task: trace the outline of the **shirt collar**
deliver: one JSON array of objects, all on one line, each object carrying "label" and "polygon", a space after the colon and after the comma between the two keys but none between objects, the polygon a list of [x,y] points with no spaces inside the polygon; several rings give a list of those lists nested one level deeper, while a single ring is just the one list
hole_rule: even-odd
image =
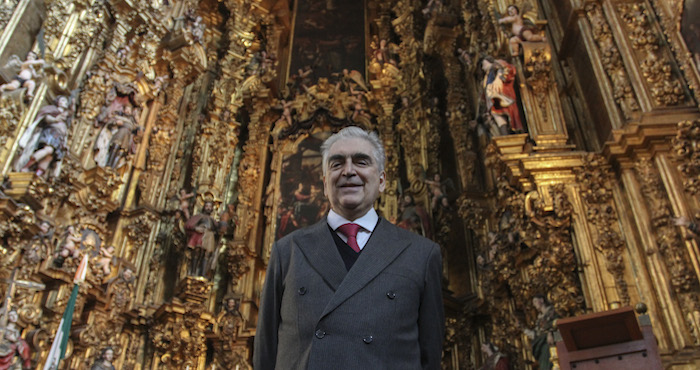
[{"label": "shirt collar", "polygon": [[346,219],[335,212],[331,209],[327,217],[327,222],[330,227],[335,230],[342,225],[351,222],[359,225],[365,230],[371,233],[374,229],[378,221],[379,217],[374,208],[370,208],[370,209],[366,214],[359,218],[352,221]]}]

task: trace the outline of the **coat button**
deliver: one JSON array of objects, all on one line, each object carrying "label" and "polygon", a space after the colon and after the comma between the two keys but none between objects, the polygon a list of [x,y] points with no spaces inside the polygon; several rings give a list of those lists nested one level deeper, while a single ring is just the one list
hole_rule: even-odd
[{"label": "coat button", "polygon": [[320,329],[315,332],[315,336],[319,339],[322,339],[326,334],[326,332]]},{"label": "coat button", "polygon": [[371,336],[365,336],[363,339],[364,343],[369,344],[373,341],[373,336],[369,335]]},{"label": "coat button", "polygon": [[308,290],[304,287],[300,287],[298,290],[298,294],[300,295],[304,295],[307,291]]},{"label": "coat button", "polygon": [[396,296],[396,294],[392,291],[390,291],[386,293],[387,297],[390,299],[394,299]]}]

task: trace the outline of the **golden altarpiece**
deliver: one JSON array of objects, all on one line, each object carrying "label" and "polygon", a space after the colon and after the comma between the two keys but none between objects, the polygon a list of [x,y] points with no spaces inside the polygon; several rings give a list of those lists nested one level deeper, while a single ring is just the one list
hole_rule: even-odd
[{"label": "golden altarpiece", "polygon": [[495,343],[517,369],[533,368],[544,361],[532,348],[544,308],[562,318],[645,302],[664,363],[670,369],[700,368],[700,251],[699,246],[700,102],[700,0],[383,0],[4,0],[0,5],[0,170],[0,262],[4,366],[42,368],[69,297],[78,260],[88,254],[90,268],[77,300],[63,369],[249,369],[259,296],[271,245],[279,237],[318,220],[327,209],[321,193],[319,143],[331,133],[351,124],[377,131],[387,147],[387,189],[375,206],[384,217],[437,241],[443,249],[446,326],[444,369],[477,369],[489,361],[481,345]]}]

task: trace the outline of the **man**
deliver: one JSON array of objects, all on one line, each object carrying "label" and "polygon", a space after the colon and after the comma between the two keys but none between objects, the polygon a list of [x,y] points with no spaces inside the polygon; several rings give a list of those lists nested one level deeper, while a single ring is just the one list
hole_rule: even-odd
[{"label": "man", "polygon": [[201,213],[195,215],[186,221],[185,228],[189,235],[187,247],[191,249],[192,253],[189,269],[189,274],[199,276],[206,276],[210,257],[216,248],[216,231],[217,223],[211,215],[213,211],[213,201],[205,201]]},{"label": "man", "polygon": [[439,369],[444,331],[444,317],[441,288],[441,259],[439,246],[429,240],[395,226],[378,216],[372,205],[387,185],[384,170],[385,153],[376,133],[369,134],[358,127],[349,127],[330,137],[322,146],[324,192],[331,206],[328,216],[317,224],[297,231],[279,240],[273,247],[262,294],[255,340],[254,369],[259,370],[284,369]]},{"label": "man", "polygon": [[487,55],[481,62],[482,69],[485,73],[483,83],[484,95],[486,102],[487,113],[492,117],[497,127],[493,136],[500,136],[509,134],[511,130],[518,133],[523,132],[524,128],[517,103],[517,97],[515,89],[515,80],[516,70],[514,66],[501,59],[497,60]]}]

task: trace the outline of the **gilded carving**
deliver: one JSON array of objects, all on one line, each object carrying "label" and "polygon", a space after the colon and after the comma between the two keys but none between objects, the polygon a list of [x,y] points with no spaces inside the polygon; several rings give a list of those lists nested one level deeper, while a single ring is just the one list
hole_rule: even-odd
[{"label": "gilded carving", "polygon": [[680,162],[678,168],[684,176],[683,183],[685,191],[692,195],[696,195],[700,190],[700,151],[696,149],[700,143],[700,120],[686,121],[679,122],[676,136],[673,141],[673,149],[677,158]]},{"label": "gilded carving", "polygon": [[666,53],[661,49],[659,36],[650,22],[647,7],[643,4],[621,4],[617,6],[628,31],[628,37],[640,60],[640,67],[656,106],[672,106],[686,103],[685,90]]},{"label": "gilded carving", "polygon": [[4,30],[13,13],[15,8],[19,1],[20,0],[12,0],[3,2],[0,6],[0,29]]},{"label": "gilded carving", "polygon": [[625,251],[625,242],[621,235],[618,224],[618,215],[612,197],[611,181],[613,177],[609,168],[602,157],[591,154],[585,158],[583,167],[575,170],[580,190],[581,196],[586,204],[587,209],[586,218],[596,229],[597,238],[594,243],[596,250],[604,256],[606,261],[606,269],[613,275],[620,300],[622,305],[626,306],[631,304],[627,283],[625,279],[625,264],[623,258]]},{"label": "gilded carving", "polygon": [[[657,248],[651,253],[658,252],[663,256],[669,270],[672,286],[678,294],[694,294],[698,287],[698,282],[691,268],[687,264],[688,258],[677,230],[672,221],[672,215],[669,201],[665,194],[664,186],[657,171],[651,161],[647,159],[643,159],[635,163],[635,169],[641,184],[643,194],[648,205],[652,224],[656,233]],[[696,310],[700,308],[700,302],[694,302],[692,306],[684,308],[691,310]]]},{"label": "gilded carving", "polygon": [[547,93],[552,84],[550,76],[552,69],[551,59],[552,57],[548,47],[529,49],[525,54],[525,62],[524,66],[525,72],[525,80],[535,94],[543,118],[546,122],[549,116],[547,113]]},{"label": "gilded carving", "polygon": [[180,368],[197,368],[200,356],[204,355],[207,349],[206,340],[202,318],[204,311],[203,305],[189,302],[183,306],[183,314],[178,317],[164,317],[164,321],[153,326],[150,331],[152,344],[155,348],[158,362],[164,364],[169,367]]}]

